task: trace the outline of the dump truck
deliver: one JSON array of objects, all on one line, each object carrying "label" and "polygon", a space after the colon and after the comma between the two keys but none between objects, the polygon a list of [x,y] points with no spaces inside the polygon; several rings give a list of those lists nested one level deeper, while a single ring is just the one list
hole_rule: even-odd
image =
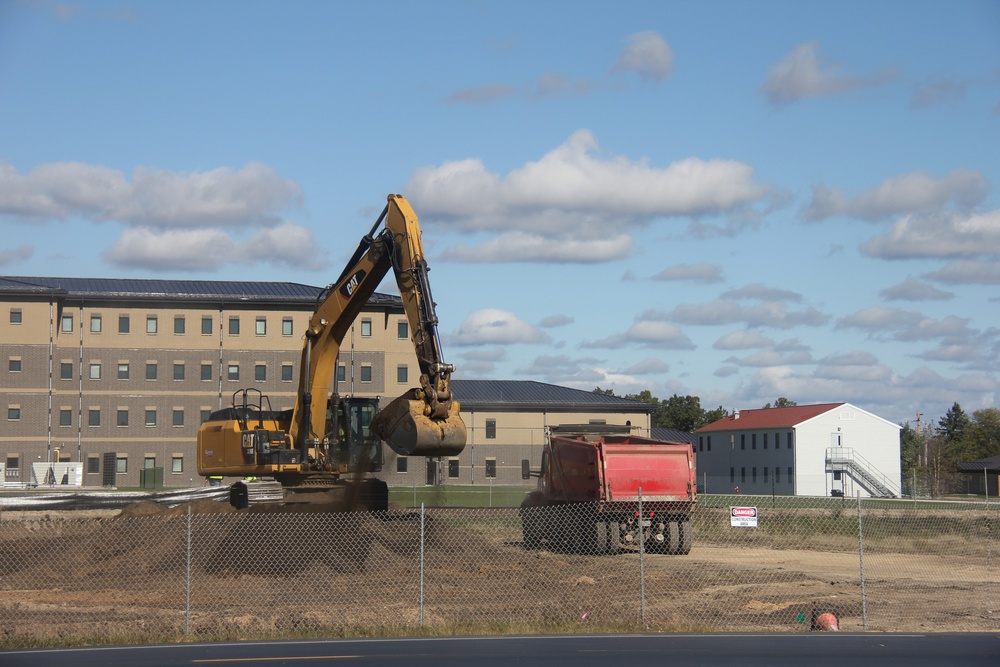
[{"label": "dump truck", "polygon": [[607,554],[638,546],[650,552],[673,554],[689,554],[692,544],[691,517],[697,498],[694,450],[690,443],[670,442],[632,435],[629,427],[606,425],[563,425],[550,428],[542,454],[540,471],[521,471],[538,478],[537,489],[526,496],[519,509],[525,549],[539,549],[543,544],[580,553]]}]

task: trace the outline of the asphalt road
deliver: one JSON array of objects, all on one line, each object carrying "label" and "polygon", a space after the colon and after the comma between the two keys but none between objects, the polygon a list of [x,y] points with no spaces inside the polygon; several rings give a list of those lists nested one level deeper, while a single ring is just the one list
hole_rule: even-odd
[{"label": "asphalt road", "polygon": [[494,666],[591,667],[665,665],[728,667],[838,667],[849,666],[906,667],[993,667],[1000,662],[1000,634],[880,634],[814,633],[789,635],[718,634],[507,636],[253,642],[38,649],[0,652],[0,667],[58,666],[63,667],[119,667],[150,666],[331,665],[361,667],[389,665],[393,667]]}]

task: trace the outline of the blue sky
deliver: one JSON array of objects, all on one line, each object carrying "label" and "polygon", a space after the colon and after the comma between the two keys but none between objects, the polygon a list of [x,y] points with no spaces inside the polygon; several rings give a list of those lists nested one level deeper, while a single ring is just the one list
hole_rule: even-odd
[{"label": "blue sky", "polygon": [[0,275],[290,281],[323,286],[336,277],[392,191],[406,195],[420,217],[445,348],[460,378],[529,379],[585,389],[697,395],[705,408],[757,408],[781,396],[804,403],[847,401],[896,422],[937,419],[956,401],[968,412],[997,406],[1000,354],[1000,8],[997,2],[459,2],[73,2],[0,0]]}]

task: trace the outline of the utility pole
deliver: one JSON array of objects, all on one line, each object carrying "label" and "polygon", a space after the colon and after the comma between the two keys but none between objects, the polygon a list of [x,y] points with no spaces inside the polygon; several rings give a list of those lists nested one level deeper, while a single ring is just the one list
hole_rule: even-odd
[{"label": "utility pole", "polygon": [[[916,433],[918,441],[918,448],[922,440],[921,435],[921,421],[922,413],[917,410],[916,417]],[[926,466],[927,459],[927,455],[926,444],[924,444],[923,453],[923,460],[921,465]]]}]

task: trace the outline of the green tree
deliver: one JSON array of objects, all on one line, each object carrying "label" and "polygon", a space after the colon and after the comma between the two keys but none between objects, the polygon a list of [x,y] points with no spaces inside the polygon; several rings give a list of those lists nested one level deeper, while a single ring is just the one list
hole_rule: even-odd
[{"label": "green tree", "polygon": [[959,442],[963,439],[966,430],[970,424],[970,420],[957,402],[956,402],[938,422],[938,433],[949,443],[954,443]]},{"label": "green tree", "polygon": [[797,402],[791,400],[787,398],[782,396],[782,397],[777,398],[773,406],[771,403],[768,403],[762,408],[767,409],[774,407],[778,408],[787,407],[798,406]]},{"label": "green tree", "polygon": [[615,396],[613,389],[601,389],[598,385],[592,392],[592,393],[609,396]]},{"label": "green tree", "polygon": [[721,406],[713,410],[705,412],[702,423],[699,427],[712,423],[721,419],[728,414],[728,410]]},{"label": "green tree", "polygon": [[700,404],[700,398],[695,396],[680,396],[675,394],[664,401],[663,420],[662,426],[688,432],[693,431],[705,424],[705,412]]},{"label": "green tree", "polygon": [[1000,454],[1000,409],[994,408],[986,408],[974,412],[970,423],[965,433],[965,444],[964,451],[967,456],[967,460],[975,460]]}]

